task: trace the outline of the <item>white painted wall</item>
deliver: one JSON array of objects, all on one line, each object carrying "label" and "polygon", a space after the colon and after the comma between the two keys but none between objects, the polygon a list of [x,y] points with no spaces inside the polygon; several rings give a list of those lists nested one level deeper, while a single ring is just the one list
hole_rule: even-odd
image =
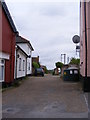
[{"label": "white painted wall", "polygon": [[26,51],[24,52],[28,55],[30,55],[31,48],[29,47],[28,43],[20,43],[16,45],[20,46],[20,48],[24,51]]},{"label": "white painted wall", "polygon": [[[26,76],[26,57],[20,50],[16,53],[19,55],[19,58],[17,58],[17,78],[24,77]],[[19,64],[20,60],[20,57],[21,59],[21,69],[20,71],[19,66],[20,62]],[[24,67],[25,69],[23,71],[23,61],[24,59],[25,63]]]},{"label": "white painted wall", "polygon": [[3,52],[0,52],[0,58],[9,60],[10,55]]},{"label": "white painted wall", "polygon": [[[32,56],[32,51],[29,45],[27,44],[29,43],[18,43],[20,44],[16,44],[26,53],[29,57],[29,55]],[[32,74],[32,58],[27,58],[27,75]],[[30,66],[30,70],[29,68]]]},{"label": "white painted wall", "polygon": [[5,60],[9,60],[10,56],[9,54],[2,52],[0,52],[0,82],[3,82],[5,78]]}]

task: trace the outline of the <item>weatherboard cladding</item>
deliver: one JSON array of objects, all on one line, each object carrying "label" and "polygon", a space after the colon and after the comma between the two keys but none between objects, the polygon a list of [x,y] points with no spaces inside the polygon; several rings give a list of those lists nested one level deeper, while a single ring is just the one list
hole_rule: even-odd
[{"label": "weatherboard cladding", "polygon": [[11,16],[9,11],[5,2],[0,2],[2,3],[2,7],[9,22],[12,29],[14,33],[18,33],[18,32],[15,26]]},{"label": "weatherboard cladding", "polygon": [[[14,65],[15,59],[15,43],[16,33],[17,31],[12,20],[9,12],[5,3],[6,2],[0,2],[0,10],[3,10],[1,11],[2,13],[2,17],[1,15],[2,19],[2,30],[0,31],[2,34],[2,41],[1,39],[2,43],[2,47],[0,48],[1,52],[2,52],[9,55],[9,59],[8,60],[4,59],[5,60],[4,69],[4,73],[3,71],[4,77],[4,82],[7,84],[9,84],[13,82],[14,80],[14,69],[15,63]],[[2,55],[1,58],[2,60]]]}]

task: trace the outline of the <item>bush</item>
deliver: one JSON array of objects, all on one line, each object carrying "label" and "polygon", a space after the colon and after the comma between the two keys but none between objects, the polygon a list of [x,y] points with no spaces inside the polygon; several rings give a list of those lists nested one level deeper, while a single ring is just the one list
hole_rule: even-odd
[{"label": "bush", "polygon": [[33,62],[32,64],[35,69],[38,68],[40,68],[40,66],[37,62]]},{"label": "bush", "polygon": [[44,69],[46,74],[48,74],[48,71],[46,66],[45,65],[45,69]]}]

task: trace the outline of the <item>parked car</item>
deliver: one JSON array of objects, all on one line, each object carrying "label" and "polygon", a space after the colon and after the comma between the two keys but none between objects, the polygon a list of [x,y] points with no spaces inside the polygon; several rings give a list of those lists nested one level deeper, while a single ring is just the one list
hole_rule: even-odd
[{"label": "parked car", "polygon": [[44,70],[42,68],[38,68],[36,69],[35,70],[35,76],[39,75],[44,76]]}]

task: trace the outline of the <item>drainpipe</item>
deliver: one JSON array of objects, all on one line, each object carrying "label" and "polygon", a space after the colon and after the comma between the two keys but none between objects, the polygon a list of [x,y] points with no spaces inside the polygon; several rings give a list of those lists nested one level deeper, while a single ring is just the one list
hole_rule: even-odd
[{"label": "drainpipe", "polygon": [[17,78],[17,46],[15,46],[15,81]]},{"label": "drainpipe", "polygon": [[[15,43],[14,54],[16,58],[14,58],[14,68],[15,80],[17,79],[17,48],[16,43],[16,38],[19,34],[17,31],[14,35],[15,39],[13,37],[13,40],[15,40]],[[12,48],[11,46],[11,50],[12,52]]]},{"label": "drainpipe", "polygon": [[26,77],[27,75],[27,68],[28,70],[27,65],[27,56],[26,59]]},{"label": "drainpipe", "polygon": [[86,88],[87,86],[87,26],[86,25],[87,25],[86,21],[87,23],[86,18],[86,2],[84,0],[84,14],[85,18],[84,16],[85,20],[85,82],[84,85],[86,82]]},{"label": "drainpipe", "polygon": [[17,60],[19,57],[17,53],[18,53],[17,44],[16,45],[16,40],[19,35],[19,32],[16,32],[15,39],[15,58],[16,56],[15,61],[15,81],[17,78]]},{"label": "drainpipe", "polygon": [[13,47],[13,43],[14,37],[13,39],[14,35],[14,33],[11,40],[11,46],[9,47],[11,47],[10,51],[11,49],[10,54],[10,79],[9,84],[11,84],[12,80],[12,57]]}]

